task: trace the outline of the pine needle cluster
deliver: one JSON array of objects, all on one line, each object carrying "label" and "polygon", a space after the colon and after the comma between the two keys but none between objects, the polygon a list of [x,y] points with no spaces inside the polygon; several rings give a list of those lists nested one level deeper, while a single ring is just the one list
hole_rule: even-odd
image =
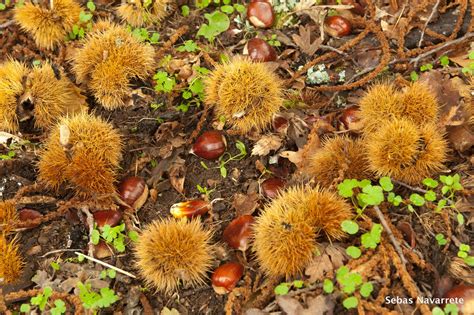
[{"label": "pine needle cluster", "polygon": [[447,158],[447,144],[442,134],[435,125],[431,124],[424,125],[420,127],[411,121],[402,119],[396,119],[384,125],[376,132],[369,134],[365,142],[366,144],[370,168],[380,176],[388,176],[412,184],[417,184],[425,178],[431,176],[443,169],[443,164]]},{"label": "pine needle cluster", "polygon": [[100,29],[88,34],[83,47],[78,50],[73,57],[73,69],[78,83],[85,83],[94,96],[101,105],[110,110],[125,106],[129,97],[132,93],[129,83],[131,79],[136,78],[142,80],[146,79],[152,72],[155,66],[154,53],[154,49],[150,45],[140,41],[131,34],[125,27],[111,23],[106,21],[102,21]]},{"label": "pine needle cluster", "polygon": [[113,194],[115,190],[114,184],[116,173],[121,157],[121,139],[119,134],[111,125],[100,118],[82,113],[71,117],[62,118],[51,132],[43,150],[40,154],[39,166],[39,180],[46,184],[50,189],[57,189],[62,185],[67,183],[73,188],[78,196],[82,198],[94,198],[104,195]]},{"label": "pine needle cluster", "polygon": [[23,30],[32,35],[38,47],[46,49],[54,49],[60,43],[62,43],[67,36],[72,30],[74,25],[79,23],[79,19],[81,8],[79,4],[73,0],[54,0],[53,5],[45,4],[40,4],[26,3],[22,6],[15,7],[15,20],[20,25]]},{"label": "pine needle cluster", "polygon": [[38,67],[29,68],[22,63],[14,60],[10,60],[0,65],[0,129],[12,132],[16,132],[19,127],[19,121],[29,120],[34,118],[35,127],[39,129],[46,129],[53,125],[61,116],[81,112],[87,109],[85,102],[85,97],[81,95],[80,90],[59,70],[55,73],[51,64],[45,63]]},{"label": "pine needle cluster", "polygon": [[361,140],[359,139],[354,140],[345,136],[336,136],[336,137],[325,140],[322,148],[309,158],[308,167],[307,169],[310,176],[314,177],[318,183],[325,187],[329,187],[346,179],[350,179],[354,178],[359,180],[373,177],[368,168],[366,153]]},{"label": "pine needle cluster", "polygon": [[341,240],[345,235],[339,226],[343,221],[351,218],[352,212],[350,205],[334,193],[321,188],[293,187],[282,193],[264,208],[263,212],[256,220],[254,227],[254,234],[253,249],[261,268],[268,274],[272,276],[284,275],[287,277],[301,273],[311,260],[317,247],[317,237],[324,235],[330,240]]},{"label": "pine needle cluster", "polygon": [[142,233],[135,248],[136,264],[140,274],[149,286],[157,290],[169,293],[177,290],[180,284],[187,286],[193,286],[204,284],[206,278],[206,274],[211,268],[213,261],[213,246],[211,243],[212,232],[204,229],[199,220],[193,220],[189,221],[183,220],[166,219],[152,222]]},{"label": "pine needle cluster", "polygon": [[231,62],[220,65],[212,72],[206,81],[206,103],[210,105],[214,105],[216,115],[225,117],[227,122],[229,122],[239,133],[244,134],[254,129],[260,131],[264,129],[271,123],[274,114],[278,112],[283,103],[281,81],[274,73],[270,71],[264,63],[257,63],[245,58],[235,58]]},{"label": "pine needle cluster", "polygon": [[167,16],[170,14],[173,5],[173,1],[169,0],[156,0],[150,1],[134,0],[130,0],[125,3],[121,4],[117,9],[118,15],[126,22],[134,27],[140,27],[145,25],[149,25],[156,24],[160,22]]}]

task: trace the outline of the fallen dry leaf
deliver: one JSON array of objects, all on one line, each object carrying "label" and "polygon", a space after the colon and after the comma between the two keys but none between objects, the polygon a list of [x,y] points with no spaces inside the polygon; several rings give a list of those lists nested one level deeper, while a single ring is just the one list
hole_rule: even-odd
[{"label": "fallen dry leaf", "polygon": [[257,141],[252,150],[252,151],[251,155],[264,156],[268,155],[271,151],[275,151],[279,149],[281,147],[282,143],[282,139],[278,136],[270,134],[271,135],[264,135],[261,139]]},{"label": "fallen dry leaf", "polygon": [[186,173],[186,171],[185,160],[179,157],[176,158],[171,165],[168,173],[169,173],[170,182],[174,189],[177,191],[182,194],[184,191],[184,184]]},{"label": "fallen dry leaf", "polygon": [[321,255],[315,257],[310,264],[306,268],[305,273],[309,278],[309,282],[313,283],[314,282],[322,280],[327,277],[332,277],[335,270],[344,265],[344,262],[347,260],[345,254],[345,250],[340,246],[334,244],[330,245],[327,245],[322,252]]},{"label": "fallen dry leaf", "polygon": [[258,206],[258,202],[259,198],[257,193],[256,192],[252,192],[252,193],[246,195],[238,193],[234,195],[234,199],[232,203],[232,206],[236,211],[237,216],[246,215],[251,215],[255,210]]},{"label": "fallen dry leaf", "polygon": [[311,41],[311,33],[315,32],[314,31],[311,26],[305,26],[307,27],[300,26],[299,29],[299,36],[298,34],[294,34],[293,33],[292,38],[296,45],[300,48],[302,52],[310,56],[315,54],[315,53],[319,48],[322,42],[321,38],[318,38],[313,41]]},{"label": "fallen dry leaf", "polygon": [[332,314],[335,304],[333,297],[330,295],[321,295],[314,297],[308,297],[306,300],[307,308],[304,308],[302,304],[295,298],[287,295],[283,295],[281,296],[277,296],[276,299],[277,303],[286,314],[291,315],[317,315]]},{"label": "fallen dry leaf", "polygon": [[465,152],[472,148],[474,144],[474,133],[469,127],[465,125],[457,126],[448,127],[447,130],[448,134],[448,138],[452,144],[455,149],[460,152]]}]

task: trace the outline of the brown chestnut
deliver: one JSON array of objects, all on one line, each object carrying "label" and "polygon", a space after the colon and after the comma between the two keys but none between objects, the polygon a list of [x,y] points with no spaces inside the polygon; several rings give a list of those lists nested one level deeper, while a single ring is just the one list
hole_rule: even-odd
[{"label": "brown chestnut", "polygon": [[339,121],[344,125],[345,129],[350,130],[355,130],[360,129],[360,126],[358,126],[360,121],[360,112],[358,106],[349,106],[343,110],[341,116],[339,117]]},{"label": "brown chestnut", "polygon": [[223,134],[219,131],[206,131],[201,135],[197,138],[190,152],[191,153],[208,160],[213,160],[217,159],[225,152],[227,145],[226,140]]},{"label": "brown chestnut", "polygon": [[283,188],[286,184],[284,180],[281,179],[276,177],[266,179],[261,185],[261,188],[264,196],[268,198],[275,198],[278,194],[279,190]]},{"label": "brown chestnut", "polygon": [[106,225],[115,226],[120,222],[122,218],[122,214],[118,211],[110,210],[101,210],[93,213],[94,220],[96,223],[98,227],[102,227]]},{"label": "brown chestnut", "polygon": [[265,1],[266,2],[252,2],[248,4],[247,11],[247,17],[250,22],[256,27],[263,28],[270,28],[273,24],[275,19],[275,15],[271,4]]},{"label": "brown chestnut", "polygon": [[146,201],[148,196],[149,191],[147,186],[143,178],[134,176],[129,177],[125,178],[120,182],[118,189],[119,194],[122,200],[127,204],[136,210],[140,209]]},{"label": "brown chestnut", "polygon": [[447,303],[454,304],[458,305],[459,314],[461,315],[474,314],[474,285],[467,285],[461,284],[454,287],[447,292],[444,297],[448,299],[452,299],[451,301],[447,301]]},{"label": "brown chestnut", "polygon": [[252,225],[255,221],[253,216],[249,215],[243,215],[231,221],[225,229],[223,233],[223,240],[232,248],[240,250],[244,252],[247,250],[251,236],[252,232]]},{"label": "brown chestnut", "polygon": [[193,200],[177,203],[172,205],[170,209],[170,213],[176,218],[181,218],[186,217],[191,218],[207,213],[211,208],[211,204],[207,201],[196,199],[198,200]]},{"label": "brown chestnut", "polygon": [[274,61],[278,58],[276,52],[273,47],[266,42],[266,41],[259,38],[254,38],[249,40],[245,46],[243,52],[244,55],[248,55],[254,61],[261,62]]},{"label": "brown chestnut", "polygon": [[352,29],[350,21],[345,18],[341,16],[330,16],[325,19],[324,24],[324,28],[325,32],[329,34],[330,36],[338,38],[349,35],[351,33],[351,29]]},{"label": "brown chestnut", "polygon": [[232,291],[235,287],[243,275],[244,267],[240,263],[232,262],[228,262],[218,267],[214,272],[211,279],[212,280],[212,284],[214,291],[218,294],[226,294]]}]

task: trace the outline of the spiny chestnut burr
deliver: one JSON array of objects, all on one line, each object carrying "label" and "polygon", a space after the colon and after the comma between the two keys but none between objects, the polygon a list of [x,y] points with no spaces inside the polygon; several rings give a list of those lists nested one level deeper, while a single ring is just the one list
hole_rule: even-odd
[{"label": "spiny chestnut burr", "polygon": [[106,225],[108,225],[112,227],[117,225],[120,221],[122,219],[122,215],[119,211],[109,210],[101,210],[93,213],[94,220],[98,227],[102,227]]},{"label": "spiny chestnut burr", "polygon": [[244,55],[248,55],[253,61],[264,62],[270,61],[274,61],[277,59],[277,55],[273,47],[266,42],[266,41],[259,38],[254,38],[249,40],[245,46],[243,52]]},{"label": "spiny chestnut burr", "polygon": [[211,208],[211,204],[207,201],[196,199],[178,203],[172,205],[170,209],[170,213],[176,218],[185,218],[183,217],[191,218],[207,213]]},{"label": "spiny chestnut burr", "polygon": [[252,232],[252,225],[255,221],[253,216],[249,215],[245,215],[238,217],[229,223],[229,224],[225,229],[223,233],[223,240],[231,247],[235,249],[241,250],[243,253],[247,250],[250,240]]},{"label": "spiny chestnut burr", "polygon": [[[452,303],[458,305],[459,314],[462,315],[474,314],[474,285],[467,285],[461,284],[454,287],[447,292],[443,297],[450,299],[457,299],[457,301]],[[460,300],[464,300],[461,302]]]},{"label": "spiny chestnut burr", "polygon": [[285,185],[285,181],[281,179],[276,177],[272,177],[265,180],[261,185],[262,192],[265,197],[270,198],[275,198],[278,194],[279,190],[281,190]]},{"label": "spiny chestnut burr", "polygon": [[239,281],[242,276],[244,271],[244,267],[240,263],[232,262],[228,262],[218,267],[214,272],[212,276],[212,284],[214,291],[218,294],[226,294],[232,291],[235,287]]},{"label": "spiny chestnut burr", "polygon": [[350,21],[345,18],[341,16],[330,16],[325,19],[324,24],[324,28],[325,32],[329,34],[330,36],[338,38],[349,35],[351,33],[351,29],[352,29]]},{"label": "spiny chestnut burr", "polygon": [[247,17],[252,24],[256,27],[263,28],[270,28],[273,24],[275,19],[275,15],[271,4],[267,2],[251,2],[247,8]]},{"label": "spiny chestnut burr", "polygon": [[209,160],[213,160],[217,159],[225,152],[227,145],[226,140],[223,134],[219,131],[212,130],[214,131],[207,131],[198,137],[191,150],[190,153],[202,158]]},{"label": "spiny chestnut burr", "polygon": [[136,210],[140,209],[146,201],[148,196],[149,190],[143,178],[135,176],[131,176],[123,179],[120,183],[118,189],[119,194],[122,200],[127,204]]}]

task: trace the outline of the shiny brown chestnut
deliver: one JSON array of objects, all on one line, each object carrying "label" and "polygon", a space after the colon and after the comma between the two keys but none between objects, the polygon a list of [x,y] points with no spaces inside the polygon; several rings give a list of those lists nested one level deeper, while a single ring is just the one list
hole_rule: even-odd
[{"label": "shiny brown chestnut", "polygon": [[131,176],[123,179],[120,183],[118,189],[119,194],[122,200],[127,204],[136,210],[140,209],[143,206],[147,199],[149,191],[147,186],[143,178],[135,176]]},{"label": "shiny brown chestnut", "polygon": [[225,152],[227,145],[226,140],[224,136],[220,131],[213,130],[211,131],[207,131],[205,132],[197,138],[190,152],[190,153],[202,158],[209,160],[213,160],[217,159]]},{"label": "shiny brown chestnut", "polygon": [[350,130],[355,130],[359,129],[360,115],[359,107],[357,106],[349,106],[343,110],[341,116],[339,117],[339,121],[344,125],[345,129]]},{"label": "shiny brown chestnut", "polygon": [[98,227],[102,227],[106,225],[110,225],[111,227],[115,226],[120,222],[122,218],[122,214],[118,211],[110,210],[101,210],[93,213],[94,220]]},{"label": "shiny brown chestnut", "polygon": [[270,198],[275,198],[278,194],[279,190],[280,190],[286,185],[285,181],[281,179],[276,177],[272,177],[265,180],[261,185],[262,192],[265,197]]},{"label": "shiny brown chestnut", "polygon": [[256,27],[263,28],[270,28],[273,24],[275,19],[275,15],[271,4],[265,1],[259,2],[252,2],[248,4],[247,11],[247,17],[250,22]]},{"label": "shiny brown chestnut", "polygon": [[178,203],[172,205],[170,209],[170,213],[176,218],[185,218],[183,217],[191,218],[207,213],[211,208],[211,204],[207,201],[196,199]]},{"label": "shiny brown chestnut", "polygon": [[240,263],[232,262],[228,262],[218,267],[214,272],[211,279],[214,291],[218,294],[226,294],[232,291],[235,287],[243,275],[244,267]]},{"label": "shiny brown chestnut", "polygon": [[225,229],[223,233],[223,240],[232,248],[240,250],[244,252],[247,250],[250,240],[252,233],[252,226],[255,220],[253,216],[249,215],[243,215],[231,221]]},{"label": "shiny brown chestnut", "polygon": [[459,314],[462,315],[474,314],[474,285],[467,285],[461,284],[456,286],[455,286],[448,291],[444,296],[444,297],[448,299],[452,299],[452,301],[447,302],[458,306]]},{"label": "shiny brown chestnut", "polygon": [[277,54],[274,48],[265,41],[259,38],[254,38],[249,40],[245,46],[243,52],[244,55],[248,55],[253,61],[262,62],[275,61],[277,58]]},{"label": "shiny brown chestnut", "polygon": [[351,33],[352,27],[350,21],[345,18],[341,16],[330,16],[325,19],[324,24],[324,28],[325,32],[329,34],[330,36],[338,38],[349,35]]}]

